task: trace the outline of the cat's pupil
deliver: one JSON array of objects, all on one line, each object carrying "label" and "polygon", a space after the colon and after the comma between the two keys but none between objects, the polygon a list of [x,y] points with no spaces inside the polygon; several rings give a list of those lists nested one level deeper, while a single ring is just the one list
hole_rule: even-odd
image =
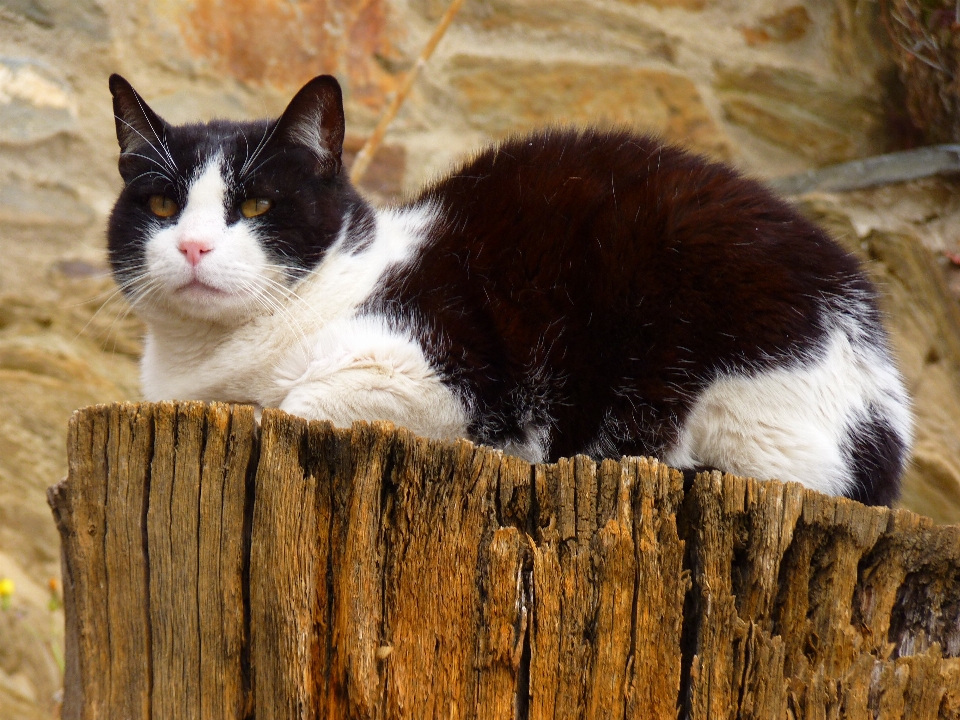
[{"label": "cat's pupil", "polygon": [[171,217],[178,212],[179,206],[175,201],[164,195],[157,194],[150,196],[148,204],[152,213],[158,217],[163,218],[167,218]]},{"label": "cat's pupil", "polygon": [[241,214],[245,217],[250,218],[262,215],[271,209],[273,205],[271,200],[264,198],[248,198],[241,203],[240,208]]}]

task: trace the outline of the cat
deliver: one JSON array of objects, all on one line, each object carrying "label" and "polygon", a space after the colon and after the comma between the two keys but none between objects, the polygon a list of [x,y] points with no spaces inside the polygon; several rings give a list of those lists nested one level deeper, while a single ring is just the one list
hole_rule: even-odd
[{"label": "cat", "polygon": [[117,283],[148,327],[141,370],[147,400],[189,399],[246,403],[347,426],[354,420],[388,420],[434,439],[464,437],[538,463],[581,453],[596,458],[644,455],[682,469],[706,466],[757,478],[776,478],[873,505],[895,501],[913,432],[908,396],[889,349],[875,290],[851,255],[770,191],[728,167],[627,130],[549,129],[499,142],[401,204],[377,210],[352,187],[343,168],[344,113],[340,85],[331,76],[319,76],[300,89],[278,120],[172,125],[160,118],[124,78],[110,77],[124,185],[108,222],[108,254]]}]

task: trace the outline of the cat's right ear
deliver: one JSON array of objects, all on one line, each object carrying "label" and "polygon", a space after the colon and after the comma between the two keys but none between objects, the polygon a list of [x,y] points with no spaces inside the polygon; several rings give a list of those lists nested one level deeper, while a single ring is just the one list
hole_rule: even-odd
[{"label": "cat's right ear", "polygon": [[121,153],[136,152],[148,147],[161,145],[165,127],[165,123],[145,102],[132,86],[123,77],[113,73],[109,79],[109,85],[112,96],[117,135]]},{"label": "cat's right ear", "polygon": [[293,98],[279,120],[275,133],[281,140],[308,148],[317,157],[317,173],[335,175],[339,173],[342,165],[342,152],[345,130],[345,123],[341,88],[337,80],[329,75],[321,75],[308,82]]}]

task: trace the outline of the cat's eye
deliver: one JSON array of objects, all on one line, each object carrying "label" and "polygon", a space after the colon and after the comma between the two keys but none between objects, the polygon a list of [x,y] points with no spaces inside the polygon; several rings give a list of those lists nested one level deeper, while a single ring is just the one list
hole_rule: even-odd
[{"label": "cat's eye", "polygon": [[149,207],[152,213],[158,217],[163,218],[167,218],[171,217],[178,212],[179,206],[175,201],[164,195],[152,195],[149,199]]},{"label": "cat's eye", "polygon": [[241,203],[240,207],[240,211],[243,216],[249,218],[256,217],[262,215],[271,209],[274,203],[271,200],[263,198],[248,198]]}]

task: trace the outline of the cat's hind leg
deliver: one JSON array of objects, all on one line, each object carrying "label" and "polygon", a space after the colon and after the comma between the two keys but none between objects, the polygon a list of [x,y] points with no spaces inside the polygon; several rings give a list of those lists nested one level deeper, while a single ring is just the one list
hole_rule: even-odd
[{"label": "cat's hind leg", "polygon": [[795,482],[831,495],[845,495],[869,504],[886,503],[894,500],[910,440],[911,422],[905,392],[887,357],[873,348],[853,344],[841,329],[828,336],[822,354],[766,370],[723,375],[707,386],[695,401],[683,423],[677,442],[665,453],[664,461],[679,468],[707,464],[738,475]]}]

